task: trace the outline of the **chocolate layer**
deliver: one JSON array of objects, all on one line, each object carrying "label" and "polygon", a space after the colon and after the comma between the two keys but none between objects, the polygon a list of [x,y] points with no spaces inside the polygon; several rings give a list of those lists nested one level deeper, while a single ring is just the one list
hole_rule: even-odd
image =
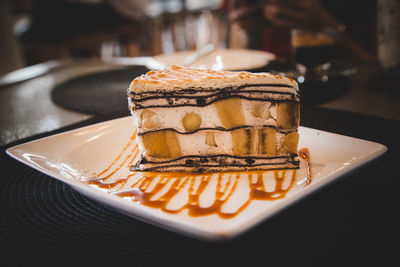
[{"label": "chocolate layer", "polygon": [[[248,85],[235,88],[231,87],[219,88],[213,90],[201,88],[193,89],[180,89],[175,93],[159,91],[155,91],[143,93],[137,93],[131,92],[130,95],[131,109],[137,109],[155,107],[168,107],[191,106],[205,106],[220,100],[230,98],[238,98],[250,100],[278,102],[282,101],[299,102],[299,96],[298,92],[294,93],[289,91],[279,90],[279,88],[291,88],[291,86],[285,85],[258,84],[256,85]],[[275,88],[275,91],[270,89]]]},{"label": "chocolate layer", "polygon": [[239,171],[266,169],[294,169],[299,167],[299,161],[297,158],[297,154],[286,156],[260,157],[243,157],[227,155],[187,156],[173,160],[163,161],[153,161],[143,158],[135,165],[131,166],[131,171],[157,171],[176,172],[174,171],[183,172],[202,172]]},{"label": "chocolate layer", "polygon": [[[278,92],[290,94],[295,94],[291,91],[295,90],[296,94],[298,94],[298,90],[293,87],[293,86],[285,84],[245,84],[247,85],[235,86],[237,87],[231,86],[224,87],[218,88],[197,88],[193,87],[189,88],[179,88],[179,90],[172,91],[164,91],[161,89],[157,91],[149,91],[143,92],[137,93],[139,92],[130,91],[130,95],[133,96],[147,97],[157,95],[171,96],[180,95],[188,95],[199,94],[199,95],[212,93],[213,92],[224,92],[241,91],[245,91],[250,89],[250,91],[254,91],[253,87],[254,88],[270,88],[269,92]],[[283,90],[279,90],[279,88],[290,88],[290,91]],[[266,91],[265,89],[260,91]]]},{"label": "chocolate layer", "polygon": [[[235,127],[227,129],[222,127],[220,127],[200,128],[194,131],[190,132],[181,132],[173,128],[165,128],[140,132],[138,132],[138,135],[143,135],[155,132],[166,131],[166,130],[173,131],[179,134],[189,135],[200,131],[213,130],[222,131],[226,131],[226,132],[238,129],[245,128],[251,128],[251,126],[245,125],[241,126]],[[277,130],[278,132],[287,134],[293,132],[297,132],[297,129],[282,129],[278,127],[271,125],[263,125],[259,127],[256,128],[265,128],[267,127],[272,128]]]}]

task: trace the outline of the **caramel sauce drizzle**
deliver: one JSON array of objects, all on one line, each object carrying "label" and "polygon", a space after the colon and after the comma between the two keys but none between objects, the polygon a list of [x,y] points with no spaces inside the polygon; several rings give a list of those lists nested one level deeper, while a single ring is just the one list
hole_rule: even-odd
[{"label": "caramel sauce drizzle", "polygon": [[[287,170],[259,171],[235,172],[205,173],[200,174],[186,173],[182,173],[131,172],[127,175],[114,179],[118,171],[129,167],[137,158],[139,153],[134,140],[136,136],[136,131],[130,139],[129,143],[124,147],[122,151],[112,163],[98,174],[94,173],[95,177],[83,181],[88,184],[96,186],[122,198],[129,198],[133,201],[142,205],[160,210],[167,213],[174,214],[186,210],[189,216],[194,217],[205,216],[215,214],[224,219],[233,218],[244,210],[254,200],[271,201],[284,198],[296,182],[296,170],[291,170],[292,172],[288,185],[284,186]],[[222,206],[230,200],[236,189],[239,181],[243,177],[247,177],[249,185],[249,198],[234,212],[229,213],[223,211]],[[217,179],[216,183],[215,198],[214,202],[208,207],[201,206],[200,201],[200,196],[202,195],[212,179]],[[173,198],[187,187],[187,203],[177,209],[171,209],[167,206]],[[299,156],[306,160],[307,168],[307,179],[306,184],[311,183],[310,152],[304,148],[299,151]],[[268,172],[273,172],[275,187],[273,191],[267,191],[264,181],[264,176]],[[131,179],[136,179],[135,182],[126,189],[127,182]],[[224,184],[223,176],[227,177]],[[118,165],[120,159],[123,161]],[[123,154],[127,154],[124,159]],[[156,198],[156,195],[162,195]],[[134,147],[129,150],[132,145]]]},{"label": "caramel sauce drizzle", "polygon": [[[105,173],[112,168],[121,157],[127,149],[131,146],[133,142],[136,137],[137,132],[135,131],[133,135],[131,137],[128,143],[117,157],[109,166],[98,174],[94,173],[94,175],[99,177]],[[110,177],[120,169],[129,158],[132,155],[128,155],[125,159],[123,163],[117,168],[107,176],[102,179]],[[138,147],[134,146],[131,153],[135,152],[135,150],[137,155],[138,152],[137,148]],[[131,163],[134,160],[136,155],[135,156],[132,158]]]},{"label": "caramel sauce drizzle", "polygon": [[298,152],[300,159],[301,157],[304,161],[305,159],[306,167],[307,177],[306,184],[310,184],[312,181],[312,176],[311,163],[311,159],[309,150],[306,148],[301,148]]}]

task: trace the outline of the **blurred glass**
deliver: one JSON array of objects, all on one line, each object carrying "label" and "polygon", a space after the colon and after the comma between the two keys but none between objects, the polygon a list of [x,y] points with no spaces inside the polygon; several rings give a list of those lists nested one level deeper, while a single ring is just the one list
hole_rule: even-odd
[{"label": "blurred glass", "polygon": [[[225,17],[221,10],[219,9],[220,1],[216,0],[153,0],[147,1],[141,0],[137,2],[133,0],[112,0],[114,6],[120,13],[140,21],[135,26],[135,31],[123,29],[123,38],[117,33],[106,40],[101,46],[101,57],[108,59],[115,57],[125,57],[150,56],[164,54],[169,54],[181,51],[196,50],[205,46],[211,44],[218,48],[226,48],[227,39],[227,25]],[[141,11],[142,17],[138,16],[139,8]]]},{"label": "blurred glass", "polygon": [[312,67],[331,62],[335,55],[336,48],[336,44],[335,37],[328,31],[315,31],[299,29],[292,29],[292,36],[291,41],[294,51],[294,58],[295,62],[308,66]]},{"label": "blurred glass", "polygon": [[391,72],[395,73],[400,74],[400,5],[400,1],[396,0],[379,0],[378,3],[378,55],[381,68],[386,72]]},{"label": "blurred glass", "polygon": [[382,90],[388,91],[399,95],[398,85],[400,81],[400,7],[400,1],[392,0],[379,0],[377,13],[378,21],[378,51],[379,69],[376,81],[379,87]]},{"label": "blurred glass", "polygon": [[343,94],[348,90],[349,82],[349,77],[353,75],[356,71],[353,65],[345,61],[341,57],[341,50],[338,43],[341,37],[341,33],[335,29],[327,28],[322,30],[293,29],[291,33],[291,42],[293,50],[293,69],[285,74],[297,80],[300,85],[303,103],[312,104],[317,104],[331,100]]},{"label": "blurred glass", "polygon": [[150,32],[149,36],[152,48],[151,55],[168,54],[180,51],[195,50],[202,48],[208,44],[212,44],[217,48],[225,48],[227,45],[227,23],[224,16],[220,10],[204,9],[206,10],[184,10],[178,13],[171,14],[167,13],[155,18],[149,23]]}]

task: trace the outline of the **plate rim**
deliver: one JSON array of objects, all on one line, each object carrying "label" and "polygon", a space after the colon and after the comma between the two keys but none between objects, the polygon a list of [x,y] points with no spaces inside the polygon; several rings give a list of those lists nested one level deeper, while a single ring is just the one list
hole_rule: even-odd
[{"label": "plate rim", "polygon": [[115,123],[120,120],[127,120],[132,116],[127,116],[92,124],[40,138],[9,147],[5,151],[9,156],[22,163],[50,177],[67,184],[75,190],[89,198],[111,207],[122,213],[139,220],[171,231],[204,240],[217,241],[230,240],[240,235],[299,201],[305,198],[327,186],[347,176],[363,166],[368,164],[384,154],[388,149],[385,145],[375,142],[321,130],[302,126],[298,127],[304,129],[357,140],[357,141],[368,142],[376,148],[361,160],[345,168],[329,174],[325,175],[323,180],[318,181],[310,186],[302,188],[301,194],[295,194],[276,204],[272,209],[268,209],[254,216],[251,221],[247,221],[236,226],[223,231],[207,231],[203,229],[182,221],[177,225],[175,220],[170,219],[169,214],[165,214],[160,211],[156,217],[154,214],[154,209],[143,206],[137,203],[127,201],[117,196],[102,191],[90,186],[88,186],[74,178],[69,179],[65,177],[58,176],[49,171],[44,168],[41,168],[18,156],[18,149],[30,144],[40,142],[44,140],[81,131],[104,124]]},{"label": "plate rim", "polygon": [[[216,51],[232,52],[247,53],[252,56],[257,56],[263,54],[266,58],[266,63],[269,64],[267,63],[274,60],[277,58],[276,54],[272,53],[268,51],[252,49],[237,48],[234,48],[230,49],[217,49],[212,52],[213,53],[218,52]],[[185,56],[189,56],[189,55],[194,53],[198,50],[193,49],[193,50],[178,51],[168,54],[158,54],[152,57],[155,59],[155,60],[164,64],[166,63],[163,61],[165,57],[170,57],[174,55],[182,56],[183,55],[188,54]],[[228,68],[223,70],[230,71],[241,71],[245,69],[240,67],[236,67],[234,68]],[[255,64],[250,68],[253,69],[257,69],[265,66],[265,64]],[[183,63],[181,62],[177,62],[176,65],[180,65]],[[195,66],[195,63],[191,65]]]}]

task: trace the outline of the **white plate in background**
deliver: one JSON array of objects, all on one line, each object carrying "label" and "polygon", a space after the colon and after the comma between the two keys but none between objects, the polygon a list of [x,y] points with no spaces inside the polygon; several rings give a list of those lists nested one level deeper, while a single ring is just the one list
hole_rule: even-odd
[{"label": "white plate in background", "polygon": [[[118,179],[129,174],[129,166],[123,164],[131,150],[129,145],[134,130],[132,116],[104,122],[62,133],[15,146],[6,150],[8,154],[23,163],[35,169],[70,185],[84,195],[122,211],[134,217],[164,228],[203,239],[219,240],[231,238],[247,230],[281,210],[295,203],[300,199],[381,155],[386,151],[386,147],[381,144],[304,127],[299,128],[300,139],[299,148],[307,147],[311,154],[311,162],[313,177],[312,183],[306,185],[306,172],[305,163],[302,159],[292,187],[283,198],[274,201],[254,200],[238,215],[228,219],[223,219],[215,214],[197,217],[190,217],[185,209],[175,214],[168,213],[156,208],[152,208],[126,198],[120,197],[106,190],[91,186],[81,180],[89,177],[95,172],[107,169],[110,164],[123,165],[110,179]],[[249,177],[239,176],[237,185],[225,207],[227,212],[233,211],[244,204],[249,196]],[[216,177],[212,176],[208,187],[203,192],[200,198],[200,203],[204,206],[211,205],[215,196]],[[185,192],[181,197],[169,204],[171,209],[181,206],[187,201]],[[129,188],[133,181],[129,181],[124,185]],[[274,184],[266,186],[274,191]],[[292,171],[288,171],[285,180],[289,177]],[[136,175],[130,179],[139,179]]]},{"label": "white plate in background", "polygon": [[[263,67],[276,58],[274,54],[265,51],[241,49],[217,49],[210,53],[203,56],[191,64],[190,67],[236,71],[243,70],[249,70]],[[193,51],[185,51],[168,54],[157,55],[153,57],[156,61],[164,64],[168,66],[173,65],[183,65],[184,60],[197,51],[191,50]]]}]

